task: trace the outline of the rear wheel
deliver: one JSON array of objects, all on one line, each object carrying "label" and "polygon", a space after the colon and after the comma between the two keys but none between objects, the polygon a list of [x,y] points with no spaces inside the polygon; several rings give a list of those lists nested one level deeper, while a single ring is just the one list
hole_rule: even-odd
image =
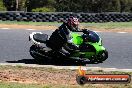
[{"label": "rear wheel", "polygon": [[34,45],[33,44],[30,48],[29,53],[30,51],[30,54],[34,59],[38,57],[35,55],[36,50],[36,46]]},{"label": "rear wheel", "polygon": [[40,61],[41,61],[48,57],[49,56],[44,55],[45,53],[45,52],[41,50],[41,47],[34,45],[33,44],[30,48],[29,53],[30,51],[30,54],[35,60]]}]

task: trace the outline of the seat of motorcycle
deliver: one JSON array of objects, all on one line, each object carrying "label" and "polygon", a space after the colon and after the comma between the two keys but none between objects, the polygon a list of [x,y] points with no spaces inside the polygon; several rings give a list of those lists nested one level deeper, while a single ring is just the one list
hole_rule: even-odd
[{"label": "seat of motorcycle", "polygon": [[46,34],[42,34],[36,33],[38,34],[34,34],[33,37],[35,41],[42,43],[46,43],[47,39],[48,39],[48,35]]}]

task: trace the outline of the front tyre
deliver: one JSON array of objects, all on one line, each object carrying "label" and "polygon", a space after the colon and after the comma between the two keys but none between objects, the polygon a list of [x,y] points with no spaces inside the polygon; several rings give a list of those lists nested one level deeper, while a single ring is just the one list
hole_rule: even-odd
[{"label": "front tyre", "polygon": [[108,57],[108,52],[109,51],[105,50],[101,52],[100,52],[97,57],[98,58],[98,62],[102,62],[106,60]]}]

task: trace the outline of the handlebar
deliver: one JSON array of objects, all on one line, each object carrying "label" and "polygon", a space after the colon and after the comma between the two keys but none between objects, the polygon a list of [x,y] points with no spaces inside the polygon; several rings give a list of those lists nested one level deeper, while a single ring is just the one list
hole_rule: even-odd
[{"label": "handlebar", "polygon": [[83,32],[85,34],[89,34],[89,30],[85,29],[81,29],[83,30],[72,31],[75,32]]}]

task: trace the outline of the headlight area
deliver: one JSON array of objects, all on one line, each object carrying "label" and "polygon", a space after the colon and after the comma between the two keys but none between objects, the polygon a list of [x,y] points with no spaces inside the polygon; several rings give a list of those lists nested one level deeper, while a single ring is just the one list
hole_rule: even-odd
[{"label": "headlight area", "polygon": [[100,43],[99,47],[100,46],[104,45],[103,44],[102,40],[99,41]]}]

